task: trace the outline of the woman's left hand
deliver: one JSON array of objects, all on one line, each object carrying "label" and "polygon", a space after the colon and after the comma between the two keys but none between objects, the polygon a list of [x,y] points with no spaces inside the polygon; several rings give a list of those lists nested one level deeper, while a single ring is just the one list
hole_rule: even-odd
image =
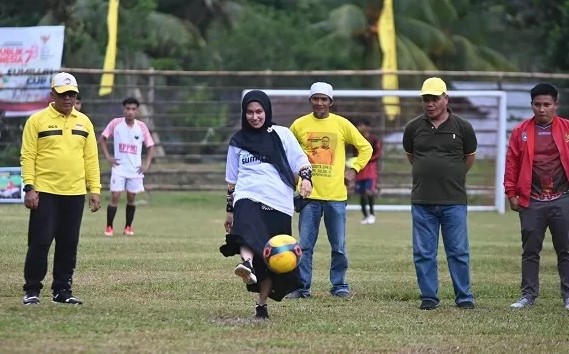
[{"label": "woman's left hand", "polygon": [[306,198],[311,194],[312,189],[312,185],[310,181],[308,180],[304,180],[304,179],[301,181],[299,194],[303,197]]}]

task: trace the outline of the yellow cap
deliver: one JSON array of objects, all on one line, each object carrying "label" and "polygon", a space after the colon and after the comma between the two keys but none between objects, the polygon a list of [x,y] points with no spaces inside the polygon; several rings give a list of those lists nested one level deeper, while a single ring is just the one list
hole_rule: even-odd
[{"label": "yellow cap", "polygon": [[420,94],[421,96],[426,95],[430,95],[439,96],[447,92],[447,88],[445,82],[441,79],[437,77],[432,77],[425,80],[422,86]]},{"label": "yellow cap", "polygon": [[57,74],[52,78],[51,87],[53,89],[58,93],[63,93],[69,91],[79,92],[77,82],[74,76],[66,72],[62,72]]}]

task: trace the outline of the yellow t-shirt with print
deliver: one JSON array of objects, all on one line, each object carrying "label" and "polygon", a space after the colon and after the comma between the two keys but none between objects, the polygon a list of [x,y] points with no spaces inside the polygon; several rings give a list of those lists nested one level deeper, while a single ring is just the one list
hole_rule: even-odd
[{"label": "yellow t-shirt with print", "polygon": [[318,119],[311,113],[295,120],[290,128],[303,149],[312,165],[312,175],[313,189],[309,199],[332,201],[343,201],[347,199],[347,189],[344,182],[345,165],[346,161],[345,148],[346,144],[352,144],[358,151],[358,156],[352,167],[358,172],[366,165],[370,158],[373,150],[370,144],[361,134],[355,126],[344,117],[331,113],[326,118]]}]

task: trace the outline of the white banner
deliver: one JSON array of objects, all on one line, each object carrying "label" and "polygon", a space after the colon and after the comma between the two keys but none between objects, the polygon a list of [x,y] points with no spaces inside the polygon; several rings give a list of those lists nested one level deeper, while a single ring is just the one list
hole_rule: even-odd
[{"label": "white banner", "polygon": [[39,26],[35,27],[8,27],[0,28],[0,108],[6,112],[6,117],[18,117],[27,116],[45,107],[49,102],[50,83],[53,72],[57,72],[61,66],[64,38],[64,26]]}]

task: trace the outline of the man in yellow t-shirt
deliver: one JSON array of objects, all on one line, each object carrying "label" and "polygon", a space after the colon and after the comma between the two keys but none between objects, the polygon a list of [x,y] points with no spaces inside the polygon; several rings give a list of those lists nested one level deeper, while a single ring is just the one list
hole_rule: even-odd
[{"label": "man in yellow t-shirt", "polygon": [[28,246],[24,269],[24,287],[25,295],[22,302],[26,305],[39,305],[43,279],[47,272],[48,255],[51,244],[55,241],[52,290],[53,294],[52,301],[60,303],[78,305],[83,302],[72,294],[72,278],[76,265],[77,249],[84,206],[87,183],[90,188],[89,206],[93,213],[100,208],[100,191],[101,187],[97,143],[93,126],[89,118],[74,108],[74,104],[79,91],[76,79],[72,74],[61,72],[52,78],[50,97],[53,101],[44,109],[30,116],[24,125],[20,160],[25,193],[24,204],[30,211],[28,230]]},{"label": "man in yellow t-shirt", "polygon": [[[345,278],[348,267],[345,242],[347,186],[345,185],[355,179],[356,174],[366,165],[372,154],[372,147],[353,124],[343,117],[329,112],[333,102],[333,88],[329,83],[317,82],[311,86],[309,99],[313,112],[295,120],[290,128],[308,157],[312,165],[312,178],[313,188],[310,198],[300,212],[299,223],[300,243],[303,254],[300,263],[300,276],[303,287],[288,295],[289,298],[305,298],[310,296],[313,250],[318,237],[320,221],[323,215],[326,229],[331,247],[331,259],[330,279],[332,286],[330,292],[333,296],[346,297],[350,296],[350,289]],[[345,144],[354,145],[358,151],[358,156],[352,167],[345,172]]]}]

